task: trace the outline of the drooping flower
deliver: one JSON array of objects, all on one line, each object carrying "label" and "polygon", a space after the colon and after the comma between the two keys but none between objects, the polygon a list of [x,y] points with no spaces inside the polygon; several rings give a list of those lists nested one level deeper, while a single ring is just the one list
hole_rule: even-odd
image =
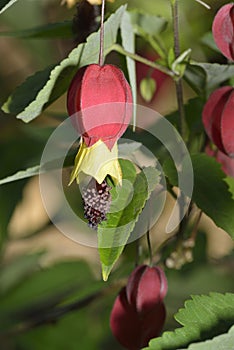
[{"label": "drooping flower", "polygon": [[214,91],[210,96],[204,107],[203,111],[202,116],[203,123],[207,134],[211,141],[216,145],[219,150],[230,157],[234,157],[234,96],[234,88],[230,86],[224,86]]},{"label": "drooping flower", "polygon": [[213,36],[217,46],[220,50],[224,56],[231,60],[234,60],[234,3],[230,3],[221,7],[217,13],[214,19],[212,27]]},{"label": "drooping flower", "polygon": [[[78,70],[70,85],[67,96],[67,108],[73,125],[81,136],[81,141],[70,180],[70,184],[76,179],[77,183],[81,183],[85,176],[89,176],[97,181],[100,186],[105,180],[107,176],[110,176],[115,184],[121,184],[122,178],[122,174],[118,159],[118,151],[117,142],[129,125],[132,115],[132,96],[130,87],[121,70],[113,65],[105,65],[91,64]],[[93,222],[99,223],[99,219],[105,216],[106,212],[98,216],[88,218],[91,226],[93,227]],[[89,210],[88,212],[96,215],[99,212],[95,210]]]},{"label": "drooping flower", "polygon": [[75,76],[69,88],[67,102],[68,113],[72,118],[73,124],[82,135],[83,140],[88,147],[93,145],[100,140],[104,142],[110,150],[125,131],[131,119],[132,113],[132,96],[130,87],[121,70],[113,65],[107,65],[101,66],[97,64],[92,64],[80,69]]},{"label": "drooping flower", "polygon": [[165,321],[166,312],[163,300],[167,292],[167,281],[164,272],[158,267],[150,267],[146,265],[139,265],[132,273],[129,278],[126,286],[122,289],[117,297],[113,306],[110,318],[110,326],[114,335],[123,346],[130,350],[137,350],[148,345],[149,340],[160,335]]}]

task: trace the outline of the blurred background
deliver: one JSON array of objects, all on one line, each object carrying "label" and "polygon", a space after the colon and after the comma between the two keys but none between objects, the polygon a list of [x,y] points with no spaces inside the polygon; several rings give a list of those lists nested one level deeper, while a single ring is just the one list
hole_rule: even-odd
[{"label": "blurred background", "polygon": [[[0,186],[0,243],[1,249],[0,268],[0,338],[1,348],[5,350],[80,349],[122,349],[113,337],[109,328],[109,316],[114,299],[125,279],[134,266],[135,247],[133,243],[127,247],[108,283],[101,282],[100,264],[97,250],[77,244],[64,236],[53,226],[44,209],[39,190],[38,176]],[[20,0],[0,16],[0,103],[2,105],[15,88],[29,76],[51,64],[61,61],[76,45],[74,37],[47,39],[22,39],[1,34],[5,32],[15,32],[49,23],[71,21],[76,13],[76,7],[69,8],[60,5],[60,0]],[[232,242],[228,235],[214,225],[212,221],[203,215],[199,228],[199,233],[191,262],[178,269],[167,269],[169,289],[166,304],[168,315],[165,329],[173,329],[176,324],[172,317],[175,312],[191,294],[201,293],[234,291],[234,286],[231,276],[233,267]],[[29,124],[25,124],[13,115],[7,115],[0,111],[0,179],[21,170],[39,164],[42,151],[50,134],[62,119],[67,117],[65,94],[51,106],[38,118]],[[201,43],[203,36],[211,30],[212,19],[218,8],[227,1],[207,0],[212,10],[207,10],[193,0],[179,1],[180,14],[181,50],[192,48],[192,58],[199,61],[222,62],[223,56]],[[173,45],[171,32],[170,7],[169,1],[161,0],[128,0],[128,8],[144,10],[149,13],[165,17],[169,23],[167,28],[162,35],[167,48]],[[154,99],[148,105],[163,114],[168,114],[176,108],[174,87],[172,81],[158,73],[158,88]],[[162,216],[151,233],[154,252],[168,238],[164,233],[173,200],[169,197]],[[141,40],[137,39],[137,52],[150,58],[152,54]],[[110,13],[127,1],[117,0],[113,4],[107,3],[107,13]],[[186,100],[195,95],[185,84],[185,92]],[[147,259],[147,251],[143,243],[142,260]],[[144,68],[138,65],[138,75],[144,75]],[[120,60],[114,55],[107,60]],[[140,95],[138,103],[145,103]]]}]

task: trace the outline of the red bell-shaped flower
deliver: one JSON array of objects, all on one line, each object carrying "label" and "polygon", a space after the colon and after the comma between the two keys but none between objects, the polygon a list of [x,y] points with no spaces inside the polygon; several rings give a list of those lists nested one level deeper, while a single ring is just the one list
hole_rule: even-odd
[{"label": "red bell-shaped flower", "polygon": [[212,28],[213,36],[217,46],[223,54],[225,56],[230,60],[234,60],[234,5],[233,3],[229,3],[220,8],[220,9],[217,13],[214,19]]},{"label": "red bell-shaped flower", "polygon": [[206,131],[209,137],[219,150],[224,153],[230,157],[234,157],[234,88],[230,86],[224,86],[214,91],[210,96],[204,107],[202,115],[203,123]]},{"label": "red bell-shaped flower", "polygon": [[150,267],[146,265],[140,265],[133,271],[129,278],[126,288],[127,298],[130,304],[134,305],[138,313],[146,313],[150,311],[158,304],[162,302],[167,292],[167,281],[164,272],[158,267]]},{"label": "red bell-shaped flower", "polygon": [[86,146],[90,147],[101,139],[107,146],[110,149],[126,130],[132,116],[132,96],[130,87],[121,70],[115,66],[107,64],[102,66],[95,64],[81,68],[74,77],[68,91],[67,100],[67,106],[69,115],[73,117],[73,123],[80,133],[81,133]]},{"label": "red bell-shaped flower", "polygon": [[111,329],[114,335],[123,346],[130,350],[138,350],[148,345],[149,340],[160,335],[165,321],[166,313],[165,307],[163,301],[167,291],[167,282],[163,271],[157,267],[150,267],[145,265],[141,265],[135,269],[129,277],[127,285],[120,292],[116,299],[111,312],[110,323]]}]

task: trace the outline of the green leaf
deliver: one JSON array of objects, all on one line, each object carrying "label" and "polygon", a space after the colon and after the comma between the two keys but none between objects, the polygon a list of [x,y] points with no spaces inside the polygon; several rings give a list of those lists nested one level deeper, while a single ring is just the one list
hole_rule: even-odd
[{"label": "green leaf", "polygon": [[120,161],[123,174],[123,182],[122,186],[117,186],[111,190],[112,200],[110,211],[107,216],[107,220],[101,223],[98,228],[98,244],[100,257],[102,268],[103,279],[107,280],[110,273],[115,263],[118,259],[128,241],[141,212],[145,204],[151,193],[155,188],[159,181],[159,172],[155,169],[151,167],[146,168],[137,175],[136,171],[132,163],[126,160],[122,160]]},{"label": "green leaf", "polygon": [[[99,50],[99,32],[90,34],[85,44],[81,44],[70,53],[68,57],[63,60],[59,65],[46,68],[45,70],[37,73],[33,76],[30,77],[19,87],[15,91],[8,99],[5,103],[2,108],[4,112],[9,113],[17,114],[17,118],[21,119],[25,122],[29,122],[36,118],[41,112],[64,93],[65,93],[69,86],[71,80],[79,67],[89,64],[98,62]],[[112,45],[116,42],[117,34],[126,6],[121,6],[105,23],[104,55],[106,55],[112,50]]]},{"label": "green leaf", "polygon": [[34,273],[28,275],[18,283],[17,287],[9,290],[8,292],[1,296],[0,305],[0,324],[2,329],[5,329],[23,320],[34,316],[39,317],[48,312],[57,305],[62,302],[66,302],[68,298],[80,298],[85,296],[87,292],[94,291],[100,288],[100,283],[93,284],[94,280],[88,267],[85,263],[78,261],[69,262],[59,263],[46,269],[42,269]]},{"label": "green leaf", "polygon": [[[37,350],[63,350],[65,349],[74,350],[83,349],[81,350],[114,349],[118,349],[118,344],[116,348],[115,347],[114,339],[111,335],[109,324],[110,311],[113,305],[114,297],[113,289],[111,289],[111,293],[106,293],[104,297],[100,298],[91,303],[86,307],[66,314],[56,322],[46,323],[45,322],[38,327],[12,337],[12,349]],[[98,282],[92,281],[93,285]],[[8,348],[4,347],[2,348],[5,350]]]},{"label": "green leaf", "polygon": [[220,53],[220,51],[217,46],[214,40],[212,32],[207,32],[206,35],[205,33],[201,39],[201,42],[208,47],[217,52]]},{"label": "green leaf", "polygon": [[234,326],[232,327],[231,327],[228,333],[223,334],[216,337],[211,340],[208,340],[204,342],[195,343],[190,345],[187,349],[190,350],[228,350],[232,349],[234,342]]},{"label": "green leaf", "polygon": [[213,64],[209,63],[199,63],[195,62],[187,65],[187,68],[184,75],[185,79],[189,84],[197,93],[205,98],[207,98],[212,91],[216,88],[222,83],[234,76],[234,65],[222,65],[214,63]]},{"label": "green leaf", "polygon": [[223,294],[215,293],[211,293],[208,295],[198,295],[192,296],[192,300],[185,301],[185,307],[178,312],[175,316],[175,319],[184,327],[178,328],[172,332],[164,332],[162,336],[154,339],[150,341],[149,346],[146,350],[176,350],[187,346],[193,342],[197,342],[203,340],[207,340],[228,331],[234,320],[234,294],[229,293]]},{"label": "green leaf", "polygon": [[18,172],[12,175],[7,177],[0,180],[0,185],[1,185],[15,181],[27,178],[33,176],[38,175],[40,171],[40,165],[39,165],[37,166],[36,166],[29,168],[25,170],[18,171]]},{"label": "green leaf", "polygon": [[171,65],[172,70],[178,75],[178,78],[181,78],[184,74],[186,67],[187,64],[190,58],[191,54],[191,49],[188,49],[182,53],[179,57],[177,57]]},{"label": "green leaf", "polygon": [[39,261],[41,257],[42,253],[36,253],[34,254],[21,256],[16,258],[16,259],[9,263],[5,266],[1,266],[0,277],[0,293],[3,294],[5,293],[14,287],[25,278],[27,277],[34,272],[39,269]]},{"label": "green leaf", "polygon": [[[1,135],[1,159],[0,178],[6,178],[9,174],[13,174],[22,167],[25,168],[32,166],[34,163],[38,164],[44,147],[44,142],[37,140],[30,135],[25,134],[19,124],[21,124],[14,119],[7,120],[9,132],[3,133]],[[19,203],[22,198],[23,189],[26,182],[27,181],[23,180],[12,183],[7,183],[1,186],[0,187],[0,248],[7,237],[9,222],[17,204]]]},{"label": "green leaf", "polygon": [[131,20],[136,34],[141,35],[143,30],[145,34],[147,34],[151,36],[155,36],[165,30],[167,25],[167,21],[166,19],[159,16],[152,15],[140,10],[135,10],[130,12]]},{"label": "green leaf", "polygon": [[[221,166],[215,159],[204,154],[191,155],[194,173],[194,181],[193,200],[199,208],[211,218],[215,222],[217,226],[223,229],[234,239],[234,201],[231,193],[225,180],[226,176],[221,169]],[[167,161],[164,165],[164,171],[172,185],[177,185],[177,176],[173,162]]]},{"label": "green leaf", "polygon": [[225,181],[228,185],[229,187],[229,191],[231,192],[233,200],[234,200],[234,177],[227,177],[225,180]]},{"label": "green leaf", "polygon": [[0,32],[0,36],[17,37],[17,38],[28,39],[42,39],[63,38],[71,38],[73,37],[72,26],[72,21],[66,21],[62,22],[54,23],[47,24],[43,26],[40,26],[23,30],[6,32]]},{"label": "green leaf", "polygon": [[56,65],[51,65],[42,71],[37,72],[33,75],[27,78],[20,86],[16,88],[12,94],[4,104],[2,107],[2,110],[7,113],[18,114],[23,111],[26,107],[31,105],[33,101],[37,98],[39,91],[42,91],[46,83],[50,78],[51,72],[55,70]]},{"label": "green leaf", "polygon": [[[202,99],[197,97],[189,100],[187,102],[184,106],[187,124],[189,129],[189,138],[187,147],[191,153],[195,153],[200,152],[204,144],[204,127],[202,121],[202,112],[204,105]],[[169,120],[170,124],[171,122],[178,130],[180,126],[180,115],[178,111],[176,111],[165,117]]]},{"label": "green leaf", "polygon": [[[135,53],[135,37],[131,21],[130,15],[126,10],[123,15],[120,27],[122,40],[122,44],[125,50],[131,53]],[[134,108],[133,113],[133,125],[135,129],[136,123],[136,114],[137,96],[137,92],[136,71],[136,67],[135,60],[132,59],[128,57],[126,59],[129,78],[132,92],[133,100],[133,104]]]},{"label": "green leaf", "polygon": [[0,14],[2,13],[15,3],[15,2],[19,0],[0,0]]},{"label": "green leaf", "polygon": [[[61,161],[61,159],[55,159],[53,160],[48,162],[44,164],[37,165],[24,170],[21,170],[15,173],[0,180],[0,186],[4,184],[5,184],[23,179],[24,179],[44,173],[48,171],[54,170],[59,168],[60,167]],[[74,164],[74,158],[76,154],[77,153],[73,151],[69,151],[67,156],[64,162],[64,167],[71,166]]]},{"label": "green leaf", "polygon": [[163,44],[162,44],[160,36],[161,32],[165,30],[167,25],[167,20],[164,18],[146,13],[138,10],[134,10],[129,12],[131,17],[131,20],[135,34],[141,37],[149,43],[155,51],[161,58],[165,58],[165,52]]}]

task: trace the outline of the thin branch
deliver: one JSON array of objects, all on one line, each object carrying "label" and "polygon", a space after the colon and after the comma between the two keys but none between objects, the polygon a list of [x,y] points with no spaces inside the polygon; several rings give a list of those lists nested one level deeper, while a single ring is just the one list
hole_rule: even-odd
[{"label": "thin branch", "polygon": [[122,46],[118,45],[119,44],[115,44],[112,46],[112,50],[113,50],[133,59],[133,60],[146,64],[146,65],[155,69],[157,69],[172,77],[172,78],[176,77],[176,73],[166,67],[159,64],[155,62],[153,62],[139,55],[135,54],[134,54],[123,49]]},{"label": "thin branch", "polygon": [[102,66],[103,66],[104,62],[104,53],[103,55],[104,47],[104,25],[105,7],[105,0],[102,0],[101,16],[100,33],[100,43],[99,60],[99,65]]},{"label": "thin branch", "polygon": [[149,265],[152,266],[153,258],[152,249],[150,237],[150,230],[148,227],[147,236],[148,251],[149,253]]},{"label": "thin branch", "polygon": [[194,225],[190,238],[191,240],[195,241],[196,239],[198,229],[199,225],[203,212],[200,209]]},{"label": "thin branch", "polygon": [[199,0],[194,0],[206,8],[210,10],[211,8],[211,6],[207,4],[203,1]]},{"label": "thin branch", "polygon": [[[184,108],[183,87],[181,78],[175,81],[178,109],[180,117],[180,129],[181,135],[185,142],[186,140],[187,142],[187,127]],[[179,33],[179,22],[178,5],[178,1],[176,0],[171,0],[172,17],[173,21],[173,25],[174,45],[174,52],[175,58],[178,58],[180,55]]]}]

